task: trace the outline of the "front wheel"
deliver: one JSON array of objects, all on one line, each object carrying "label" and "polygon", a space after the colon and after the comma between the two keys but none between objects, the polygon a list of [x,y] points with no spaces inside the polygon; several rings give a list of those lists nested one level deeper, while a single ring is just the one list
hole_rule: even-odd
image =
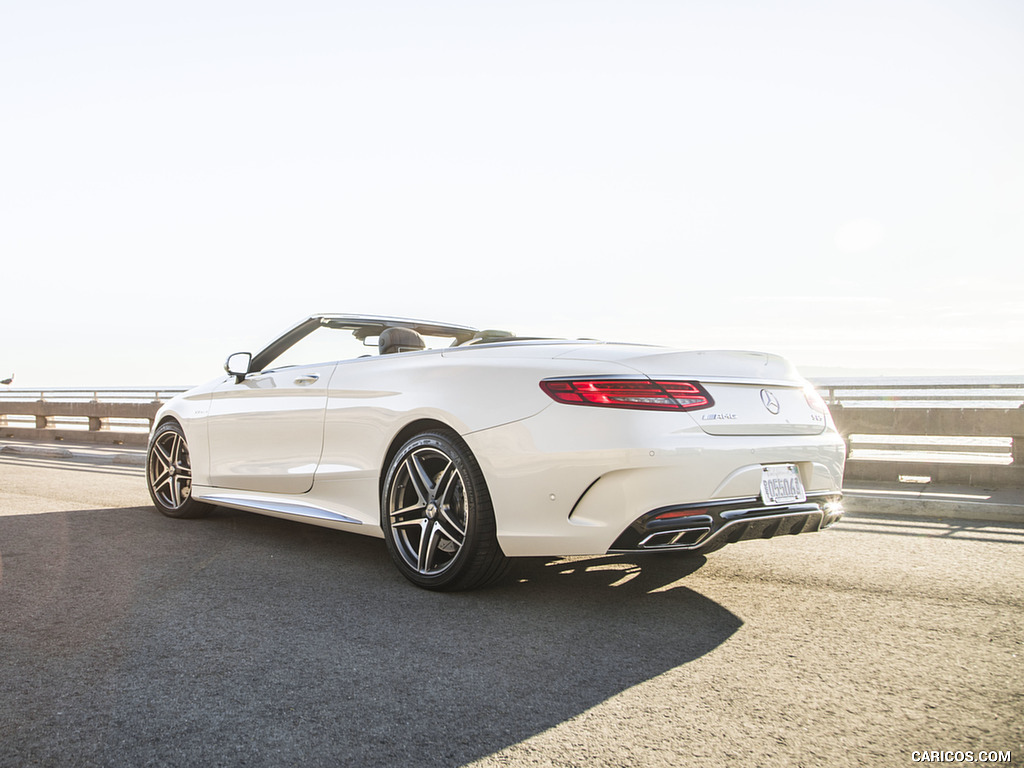
[{"label": "front wheel", "polygon": [[507,573],[509,562],[498,545],[492,504],[480,468],[469,449],[456,434],[442,430],[421,433],[404,444],[389,465],[382,493],[382,523],[389,552],[400,572],[413,583],[426,589],[449,591],[474,589],[493,583]]},{"label": "front wheel", "polygon": [[154,504],[161,513],[172,518],[196,518],[204,516],[212,509],[211,505],[196,501],[191,497],[192,475],[190,456],[183,431],[177,423],[167,422],[159,427],[150,442],[147,459],[147,485]]}]

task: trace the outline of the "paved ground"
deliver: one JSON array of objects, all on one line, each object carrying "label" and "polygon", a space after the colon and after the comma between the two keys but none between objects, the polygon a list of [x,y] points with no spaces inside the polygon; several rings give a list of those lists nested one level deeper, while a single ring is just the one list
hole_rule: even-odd
[{"label": "paved ground", "polygon": [[167,520],[150,508],[139,465],[10,453],[0,455],[0,766],[674,766],[687,765],[910,766],[919,750],[1009,750],[1018,766],[1024,754],[1024,525],[856,515],[824,534],[734,545],[694,563],[672,557],[525,561],[501,587],[470,594],[436,595],[410,587],[390,566],[382,541],[226,510],[200,522]]}]

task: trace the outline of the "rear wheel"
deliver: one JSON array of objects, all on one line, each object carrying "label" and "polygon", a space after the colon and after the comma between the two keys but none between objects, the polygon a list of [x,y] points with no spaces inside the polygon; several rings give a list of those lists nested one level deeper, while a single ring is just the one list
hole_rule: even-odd
[{"label": "rear wheel", "polygon": [[182,429],[176,422],[167,422],[159,427],[150,443],[147,459],[147,485],[154,504],[161,513],[172,518],[196,518],[204,516],[210,512],[212,506],[195,500],[191,498],[192,472],[187,443]]},{"label": "rear wheel", "polygon": [[382,499],[382,523],[389,552],[400,572],[413,583],[428,589],[449,591],[473,589],[493,583],[506,573],[509,563],[498,545],[492,504],[480,468],[469,449],[456,434],[442,430],[421,433],[404,444],[390,464],[385,480]]}]

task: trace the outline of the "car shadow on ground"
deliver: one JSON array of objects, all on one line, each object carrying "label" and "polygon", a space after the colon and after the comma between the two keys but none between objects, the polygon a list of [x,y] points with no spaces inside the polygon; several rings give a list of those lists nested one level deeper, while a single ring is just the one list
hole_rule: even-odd
[{"label": "car shadow on ground", "polygon": [[382,541],[227,509],[197,521],[169,520],[148,507],[0,518],[0,666],[4,684],[0,693],[0,764],[205,765],[377,765],[458,766],[527,739],[651,678],[700,657],[724,643],[742,622],[720,605],[677,582],[701,564],[701,559],[580,558],[519,561],[510,577],[493,589],[439,595],[410,586],[391,565]]}]

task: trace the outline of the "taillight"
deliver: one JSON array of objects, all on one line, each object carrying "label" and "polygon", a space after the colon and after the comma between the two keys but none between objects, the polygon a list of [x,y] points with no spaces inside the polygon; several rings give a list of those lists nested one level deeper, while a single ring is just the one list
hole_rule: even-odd
[{"label": "taillight", "polygon": [[715,405],[712,397],[699,383],[686,381],[654,381],[647,379],[552,379],[540,381],[540,387],[557,402],[569,404],[647,410],[661,410],[674,411],[703,409]]},{"label": "taillight", "polygon": [[655,515],[652,519],[657,520],[672,519],[706,515],[708,514],[708,510],[705,508],[674,510]]},{"label": "taillight", "polygon": [[813,386],[809,385],[803,389],[803,393],[808,404],[813,410],[823,414],[828,413],[827,405],[822,397]]}]

